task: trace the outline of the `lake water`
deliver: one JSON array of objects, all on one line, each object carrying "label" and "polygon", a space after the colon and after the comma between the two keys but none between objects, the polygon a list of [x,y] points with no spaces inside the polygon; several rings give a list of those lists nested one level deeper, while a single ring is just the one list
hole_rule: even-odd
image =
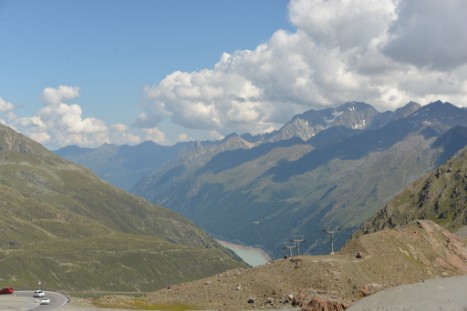
[{"label": "lake water", "polygon": [[232,250],[236,254],[244,261],[251,266],[255,267],[266,263],[271,260],[271,257],[262,249],[249,246],[241,245],[228,242],[220,240],[217,240],[221,245]]}]

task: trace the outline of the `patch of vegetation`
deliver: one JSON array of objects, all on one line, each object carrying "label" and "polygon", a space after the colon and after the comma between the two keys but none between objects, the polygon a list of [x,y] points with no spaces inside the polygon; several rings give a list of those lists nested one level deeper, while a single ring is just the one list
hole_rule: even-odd
[{"label": "patch of vegetation", "polygon": [[116,301],[103,299],[94,300],[93,304],[101,308],[129,309],[130,310],[150,310],[173,311],[201,310],[199,307],[182,304],[172,303],[174,304],[158,304],[150,303],[142,299],[135,298],[133,299],[125,299]]}]

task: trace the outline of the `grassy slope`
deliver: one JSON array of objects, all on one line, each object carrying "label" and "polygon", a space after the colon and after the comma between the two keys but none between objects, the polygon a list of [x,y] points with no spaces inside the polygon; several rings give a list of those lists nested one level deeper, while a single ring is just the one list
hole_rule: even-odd
[{"label": "grassy slope", "polygon": [[428,219],[436,222],[451,230],[455,231],[463,226],[467,225],[467,148],[444,164],[424,176],[413,183],[392,199],[382,210],[363,226],[363,232],[374,232],[386,227],[398,227],[413,222],[418,219]]},{"label": "grassy slope", "polygon": [[93,289],[126,291],[153,290],[170,284],[194,279],[243,265],[228,251],[223,248],[201,230],[179,215],[120,190],[103,182],[88,170],[57,157],[38,144],[5,127],[0,127],[0,278],[2,282],[21,288],[34,288],[39,280],[48,288],[71,290]]}]

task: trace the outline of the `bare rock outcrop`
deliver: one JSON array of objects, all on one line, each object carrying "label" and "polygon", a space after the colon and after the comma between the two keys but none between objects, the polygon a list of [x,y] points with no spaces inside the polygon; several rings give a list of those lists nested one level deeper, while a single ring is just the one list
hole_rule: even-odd
[{"label": "bare rock outcrop", "polygon": [[329,300],[321,297],[316,297],[309,301],[309,302],[306,306],[302,308],[302,311],[342,311],[347,309],[351,306],[347,303]]}]

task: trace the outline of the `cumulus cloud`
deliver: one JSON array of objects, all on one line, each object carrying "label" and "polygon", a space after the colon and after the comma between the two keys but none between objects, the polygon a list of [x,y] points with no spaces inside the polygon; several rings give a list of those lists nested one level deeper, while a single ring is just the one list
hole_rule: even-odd
[{"label": "cumulus cloud", "polygon": [[292,23],[297,27],[307,33],[312,40],[318,44],[330,47],[336,47],[343,50],[355,48],[364,48],[370,45],[370,43],[384,33],[389,23],[393,21],[396,17],[396,3],[392,0],[381,0],[377,1],[371,0],[351,0],[335,1],[320,0],[296,1],[290,1],[289,8],[289,16]]},{"label": "cumulus cloud", "polygon": [[1,98],[0,99],[0,112],[5,113],[5,112],[9,112],[13,111],[15,107],[14,106],[12,103],[8,102]]},{"label": "cumulus cloud", "polygon": [[160,130],[157,128],[145,128],[144,131],[146,135],[146,140],[151,140],[157,143],[162,144],[166,144],[166,138],[165,133]]},{"label": "cumulus cloud", "polygon": [[50,107],[59,105],[65,101],[71,99],[73,99],[79,96],[79,87],[68,86],[64,85],[60,85],[58,88],[54,88],[48,87],[43,90],[41,97],[45,104]]},{"label": "cumulus cloud", "polygon": [[[40,97],[43,102],[43,106],[34,116],[26,117],[10,117],[6,124],[21,132],[52,149],[59,148],[63,146],[75,144],[80,146],[95,147],[102,145],[104,143],[127,144],[136,144],[141,142],[140,136],[130,133],[129,126],[119,123],[108,126],[104,121],[94,118],[84,118],[81,105],[69,102],[79,97],[79,88],[77,87],[63,85],[56,88],[48,87],[44,89]],[[1,100],[0,103],[1,112],[8,112],[14,109],[14,105]]]},{"label": "cumulus cloud", "polygon": [[124,144],[135,145],[141,143],[141,138],[137,135],[129,132],[129,127],[126,125],[121,123],[117,123],[110,126],[109,137],[109,139],[111,143],[120,145]]},{"label": "cumulus cloud", "polygon": [[143,112],[138,115],[136,120],[133,122],[133,126],[137,128],[149,128],[156,127],[162,121],[164,117],[163,116],[152,113],[153,112],[145,113]]},{"label": "cumulus cloud", "polygon": [[448,0],[442,2],[435,0],[291,0],[288,7],[290,21],[297,29],[292,32],[277,30],[267,42],[259,45],[253,50],[246,50],[223,54],[213,68],[190,72],[178,71],[170,74],[157,85],[145,88],[145,92],[153,104],[147,108],[144,121],[149,123],[155,115],[158,119],[153,122],[157,125],[162,117],[189,129],[202,129],[224,135],[231,132],[265,132],[279,127],[295,114],[312,108],[318,109],[352,100],[362,100],[374,105],[381,110],[394,109],[412,100],[424,104],[435,99],[447,100],[461,106],[467,106],[466,87],[467,33],[466,2],[462,0]]},{"label": "cumulus cloud", "polygon": [[391,26],[389,32],[391,36],[391,40],[385,48],[385,53],[397,61],[405,62],[420,67],[426,67],[437,70],[450,70],[467,63],[467,3],[463,0],[446,0],[442,1],[434,0],[412,0],[401,2],[398,8],[398,18]]},{"label": "cumulus cloud", "polygon": [[83,118],[83,113],[81,107],[77,104],[69,104],[67,101],[77,98],[79,95],[79,87],[63,86],[56,88],[45,88],[41,96],[45,106],[38,112],[38,116],[43,124],[43,129],[49,134],[50,139],[44,142],[60,145],[66,145],[75,144],[87,146],[94,144],[101,144],[108,141],[107,132],[108,129],[104,121],[93,118]]}]

